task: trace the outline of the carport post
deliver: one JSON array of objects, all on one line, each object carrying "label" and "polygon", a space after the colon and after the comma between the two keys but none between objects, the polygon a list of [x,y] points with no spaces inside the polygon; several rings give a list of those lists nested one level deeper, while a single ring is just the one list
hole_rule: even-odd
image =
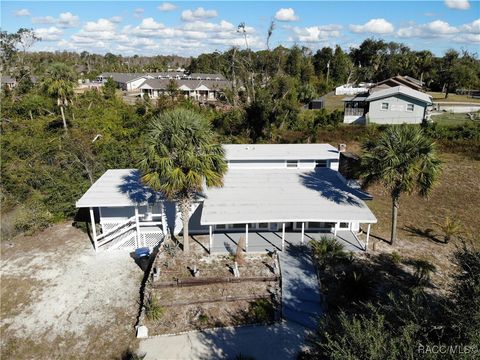
[{"label": "carport post", "polygon": [[94,212],[92,207],[89,208],[91,222],[92,228],[92,236],[94,245],[94,249],[97,253],[98,249],[97,240],[96,229]]},{"label": "carport post", "polygon": [[135,215],[136,233],[136,246],[137,248],[140,247],[140,232],[139,219],[138,206],[135,206]]},{"label": "carport post", "polygon": [[249,231],[248,233],[249,227],[248,222],[246,225],[246,230],[245,245],[245,252],[248,252],[248,237]]},{"label": "carport post", "polygon": [[210,225],[209,228],[209,253],[212,254],[213,242],[213,232],[212,234],[213,230],[212,225]]},{"label": "carport post", "polygon": [[334,230],[334,234],[335,238],[337,235],[337,231],[339,224],[340,223],[335,223]]},{"label": "carport post", "polygon": [[285,245],[285,223],[282,223],[282,241],[281,245],[282,251],[284,251]]},{"label": "carport post", "polygon": [[368,224],[367,230],[366,241],[366,246],[365,251],[368,251],[368,246],[369,238],[370,234],[371,224]]},{"label": "carport post", "polygon": [[164,236],[166,235],[167,231],[167,227],[166,218],[164,202],[161,202],[161,215],[162,229]]},{"label": "carport post", "polygon": [[301,233],[301,244],[304,244],[304,236],[305,224],[306,223],[302,222]]}]

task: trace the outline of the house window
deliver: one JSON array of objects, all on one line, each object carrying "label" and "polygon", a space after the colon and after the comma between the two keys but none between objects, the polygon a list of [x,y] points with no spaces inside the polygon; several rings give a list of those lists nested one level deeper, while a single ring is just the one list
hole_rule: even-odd
[{"label": "house window", "polygon": [[388,110],[389,108],[389,103],[387,102],[383,102],[381,105],[381,110]]},{"label": "house window", "polygon": [[315,163],[315,167],[320,168],[327,167],[328,165],[328,164],[327,160],[316,160]]},{"label": "house window", "polygon": [[269,228],[269,224],[267,223],[258,223],[258,229],[267,229]]},{"label": "house window", "polygon": [[243,229],[245,228],[245,224],[233,224],[231,225],[232,229]]},{"label": "house window", "polygon": [[270,223],[270,230],[275,231],[276,231],[278,227],[277,223]]},{"label": "house window", "polygon": [[216,226],[215,224],[215,229],[218,230],[222,230],[226,229],[226,225],[224,224],[217,224]]},{"label": "house window", "polygon": [[287,168],[297,168],[298,166],[298,161],[296,160],[287,160],[286,165]]},{"label": "house window", "polygon": [[349,227],[349,223],[347,222],[340,222],[339,227],[341,229],[348,229]]},{"label": "house window", "polygon": [[407,104],[406,109],[407,112],[413,112],[414,110],[414,104]]},{"label": "house window", "polygon": [[313,229],[318,229],[322,227],[322,224],[319,222],[308,222],[308,228]]}]

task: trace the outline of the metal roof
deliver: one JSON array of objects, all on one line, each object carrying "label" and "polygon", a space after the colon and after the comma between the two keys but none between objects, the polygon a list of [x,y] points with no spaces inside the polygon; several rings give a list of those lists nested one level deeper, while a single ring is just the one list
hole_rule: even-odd
[{"label": "metal roof", "polygon": [[371,93],[365,101],[371,101],[379,99],[393,96],[401,94],[421,101],[431,105],[433,99],[427,94],[410,88],[405,86],[397,86],[393,87]]},{"label": "metal roof", "polygon": [[307,160],[330,159],[339,159],[339,153],[336,148],[329,144],[226,144],[224,145],[227,160]]},{"label": "metal roof", "polygon": [[377,223],[376,218],[361,198],[362,192],[348,187],[340,177],[339,172],[326,168],[318,168],[313,170],[274,169],[242,170],[230,169],[224,179],[224,187],[207,189],[201,219],[201,225],[242,223],[311,221],[320,222],[358,221],[364,223]]},{"label": "metal roof", "polygon": [[141,175],[139,171],[135,169],[112,169],[106,171],[87,191],[76,203],[76,208],[91,207],[118,207],[145,204],[148,198],[151,202],[160,197],[149,188],[143,185],[140,180]]}]

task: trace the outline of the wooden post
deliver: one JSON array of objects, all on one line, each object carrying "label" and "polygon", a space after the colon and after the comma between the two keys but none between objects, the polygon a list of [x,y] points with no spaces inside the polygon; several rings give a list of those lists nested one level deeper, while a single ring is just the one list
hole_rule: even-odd
[{"label": "wooden post", "polygon": [[249,226],[247,222],[246,226],[246,230],[245,245],[245,252],[248,252],[248,240]]},{"label": "wooden post", "polygon": [[285,245],[285,223],[282,223],[282,240],[281,247],[282,251],[284,251]]},{"label": "wooden post", "polygon": [[94,212],[92,207],[89,208],[92,228],[92,236],[94,245],[94,249],[96,253],[98,250],[97,240],[96,229]]},{"label": "wooden post", "polygon": [[138,206],[135,206],[135,214],[136,232],[136,248],[140,247],[140,232],[139,219]]},{"label": "wooden post", "polygon": [[305,224],[306,223],[302,222],[301,233],[301,243],[303,246],[304,242],[304,238]]},{"label": "wooden post", "polygon": [[212,254],[213,242],[213,232],[212,225],[210,225],[209,228],[209,253]]},{"label": "wooden post", "polygon": [[368,224],[367,230],[366,241],[366,246],[365,251],[368,251],[368,247],[369,239],[370,234],[371,224]]},{"label": "wooden post", "polygon": [[337,230],[339,225],[338,221],[336,224],[335,222],[334,231],[334,235],[336,238],[337,234]]}]

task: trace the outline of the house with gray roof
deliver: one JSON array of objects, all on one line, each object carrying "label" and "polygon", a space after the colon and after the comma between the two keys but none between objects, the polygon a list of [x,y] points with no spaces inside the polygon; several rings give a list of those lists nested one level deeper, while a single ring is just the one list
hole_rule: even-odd
[{"label": "house with gray roof", "polygon": [[368,93],[359,94],[353,97],[344,99],[344,123],[367,124],[365,123],[386,124],[419,124],[427,119],[429,108],[432,104],[432,97],[427,94],[402,85],[391,87],[375,87],[370,89]]},{"label": "house with gray roof", "polygon": [[[378,221],[366,204],[371,197],[360,190],[350,187],[338,170],[340,151],[328,144],[237,144],[224,145],[228,167],[222,188],[207,188],[197,196],[190,212],[189,229],[192,236],[203,234],[209,237],[209,252],[225,252],[230,247],[235,247],[240,236],[246,236],[246,251],[283,250],[286,243],[304,243],[323,234],[334,236],[352,250],[365,250],[368,243],[370,226]],[[182,232],[182,223],[177,206],[142,183],[140,171],[134,169],[112,169],[104,173],[83,195],[76,203],[76,208],[89,208],[93,242],[96,250],[123,248],[152,247],[162,241],[169,234],[178,234]],[[361,241],[359,234],[362,225],[367,234]],[[97,232],[97,223],[101,230]]]}]

